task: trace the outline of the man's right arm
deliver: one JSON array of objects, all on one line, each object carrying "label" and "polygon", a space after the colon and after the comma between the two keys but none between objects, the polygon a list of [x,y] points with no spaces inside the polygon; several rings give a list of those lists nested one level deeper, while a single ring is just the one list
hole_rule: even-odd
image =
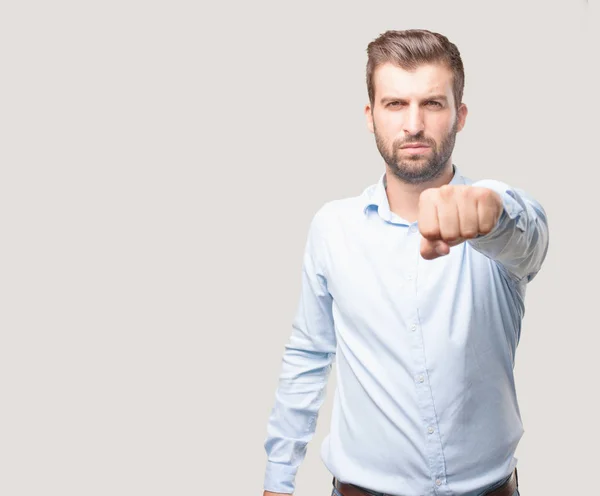
[{"label": "man's right arm", "polygon": [[314,434],[319,409],[325,399],[325,388],[336,349],[336,343],[332,312],[332,298],[327,288],[326,267],[326,251],[323,236],[323,217],[321,211],[316,214],[311,223],[303,259],[301,295],[290,338],[283,355],[282,368],[275,397],[275,403],[269,419],[265,444],[267,463],[264,485],[264,496],[275,496],[281,494],[291,495],[295,488],[295,475],[306,454],[306,446]]}]

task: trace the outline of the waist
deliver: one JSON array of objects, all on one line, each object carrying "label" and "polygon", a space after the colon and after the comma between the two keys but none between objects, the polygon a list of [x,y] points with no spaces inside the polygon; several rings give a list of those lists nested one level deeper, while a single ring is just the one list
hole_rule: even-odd
[{"label": "waist", "polygon": [[[518,475],[516,466],[510,475],[501,479],[481,492],[476,496],[513,496],[518,487]],[[333,481],[333,485],[341,496],[402,496],[404,495],[378,492],[370,489],[347,483],[341,482],[334,477]]]},{"label": "waist", "polygon": [[489,434],[487,446],[494,448],[482,450],[482,442],[465,432],[461,443],[443,444],[438,430],[429,435],[428,443],[424,445],[418,435],[407,431],[405,437],[397,437],[392,431],[386,440],[381,439],[371,423],[351,433],[345,432],[343,422],[335,422],[321,447],[321,458],[329,472],[339,480],[391,495],[408,496],[428,494],[437,479],[443,482],[439,490],[463,496],[479,496],[481,490],[508,476],[518,463],[514,456],[522,430],[518,424],[514,430],[504,429],[501,435]]}]

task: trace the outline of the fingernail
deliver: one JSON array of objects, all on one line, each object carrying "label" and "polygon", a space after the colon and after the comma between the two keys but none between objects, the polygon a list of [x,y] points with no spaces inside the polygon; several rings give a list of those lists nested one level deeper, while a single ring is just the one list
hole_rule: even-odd
[{"label": "fingernail", "polygon": [[442,256],[446,255],[445,251],[443,250],[441,246],[439,246],[439,245],[435,247],[435,251],[436,251],[438,255]]}]

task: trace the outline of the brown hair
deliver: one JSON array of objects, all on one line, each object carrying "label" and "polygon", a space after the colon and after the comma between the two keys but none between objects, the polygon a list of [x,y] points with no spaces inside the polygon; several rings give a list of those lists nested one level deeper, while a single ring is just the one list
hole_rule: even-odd
[{"label": "brown hair", "polygon": [[397,31],[389,30],[370,43],[367,48],[368,59],[366,73],[367,86],[369,101],[373,105],[375,91],[373,81],[373,76],[377,67],[388,62],[407,70],[414,70],[420,65],[430,63],[441,63],[446,65],[453,75],[453,90],[456,108],[461,105],[464,85],[464,70],[462,60],[458,48],[443,35],[426,30],[413,29],[411,30]]}]

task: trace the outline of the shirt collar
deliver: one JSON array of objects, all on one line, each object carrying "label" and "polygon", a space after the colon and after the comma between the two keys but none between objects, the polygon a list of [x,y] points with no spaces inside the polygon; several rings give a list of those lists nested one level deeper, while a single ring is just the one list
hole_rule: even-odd
[{"label": "shirt collar", "polygon": [[[381,216],[385,219],[391,220],[391,213],[386,192],[386,173],[384,172],[376,184],[372,186],[365,191],[365,196],[364,213],[366,214],[369,209],[372,208],[378,209]],[[457,166],[453,164],[454,175],[449,184],[453,185],[458,184],[466,184],[462,175],[461,175]]]}]

